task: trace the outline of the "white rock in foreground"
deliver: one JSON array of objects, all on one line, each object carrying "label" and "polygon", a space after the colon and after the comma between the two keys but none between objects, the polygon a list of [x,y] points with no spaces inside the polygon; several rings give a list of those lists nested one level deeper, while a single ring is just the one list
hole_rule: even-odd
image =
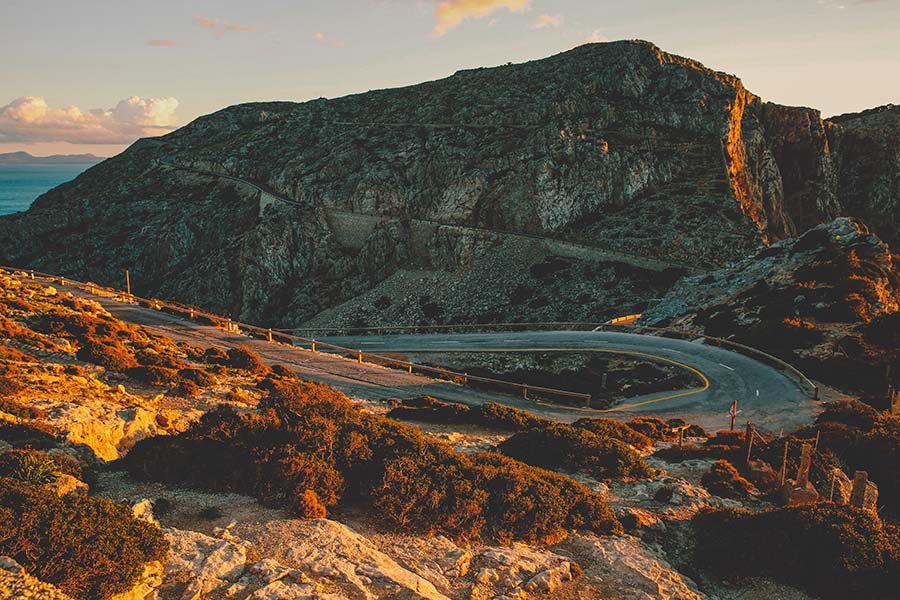
[{"label": "white rock in foreground", "polygon": [[563,544],[577,556],[588,577],[598,582],[610,598],[618,600],[702,600],[706,597],[701,594],[693,581],[677,572],[664,560],[652,552],[636,538],[629,536],[602,537],[590,535],[577,535]]}]

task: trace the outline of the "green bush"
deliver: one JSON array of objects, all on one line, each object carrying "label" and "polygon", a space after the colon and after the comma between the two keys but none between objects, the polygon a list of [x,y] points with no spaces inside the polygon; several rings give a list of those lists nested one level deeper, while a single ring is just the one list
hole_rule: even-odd
[{"label": "green bush", "polygon": [[598,435],[586,429],[562,425],[557,425],[517,433],[499,445],[498,450],[508,456],[538,467],[564,469],[571,472],[582,471],[599,479],[626,477],[643,478],[651,476],[653,471],[631,446],[617,439]]},{"label": "green bush", "polygon": [[718,460],[701,478],[701,484],[711,493],[725,498],[742,499],[750,496],[754,488],[753,484],[741,476],[735,467],[726,460]]},{"label": "green bush", "polygon": [[723,577],[767,577],[789,584],[799,586],[825,599],[865,598],[874,600],[896,598],[898,581],[897,558],[900,554],[900,540],[896,529],[885,528],[876,516],[850,507],[830,504],[818,504],[753,513],[738,511],[721,511],[698,515],[693,522],[697,537],[695,560],[697,565]]},{"label": "green bush", "polygon": [[226,407],[209,412],[183,434],[146,439],[138,443],[125,458],[125,466],[134,478],[252,494],[269,504],[287,506],[304,518],[321,515],[325,507],[347,502],[372,507],[372,517],[389,527],[445,533],[460,539],[491,538],[545,542],[554,540],[567,528],[582,527],[600,532],[620,531],[620,525],[599,495],[568,477],[537,469],[498,455],[464,455],[406,425],[361,410],[340,393],[324,385],[269,376],[260,386],[268,392],[254,413],[238,414]]},{"label": "green bush", "polygon": [[10,478],[0,478],[0,536],[0,555],[9,556],[40,580],[53,584],[69,595],[83,600],[104,599],[129,589],[141,576],[145,563],[165,558],[168,548],[167,542],[158,528],[134,518],[129,508],[104,499],[81,494],[69,494],[61,497],[41,486]]}]

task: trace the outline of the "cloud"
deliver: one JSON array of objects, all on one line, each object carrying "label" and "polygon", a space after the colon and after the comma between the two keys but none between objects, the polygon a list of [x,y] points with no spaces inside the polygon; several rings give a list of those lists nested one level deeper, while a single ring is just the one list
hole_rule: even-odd
[{"label": "cloud", "polygon": [[478,19],[483,18],[499,10],[504,9],[514,12],[523,12],[530,7],[530,0],[443,0],[438,3],[436,14],[436,24],[432,32],[433,36],[438,37],[445,35],[449,30],[458,26],[465,20],[474,18]]},{"label": "cloud", "polygon": [[600,43],[609,41],[607,37],[603,33],[601,29],[596,29],[589,34],[589,36],[582,43]]},{"label": "cloud", "polygon": [[0,109],[0,142],[64,142],[86,144],[128,144],[140,137],[159,135],[175,128],[178,101],[174,98],[142,98],[135,96],[122,100],[112,109],[95,109],[84,111],[74,105],[64,108],[50,108],[44,97],[26,96],[18,98]]},{"label": "cloud", "polygon": [[536,19],[532,25],[532,28],[538,30],[548,28],[558,28],[563,24],[564,18],[562,15],[554,15],[542,14]]},{"label": "cloud", "polygon": [[239,24],[231,23],[224,19],[196,16],[194,16],[194,24],[211,32],[217,37],[221,37],[228,32],[251,32],[256,30],[256,26],[252,25]]},{"label": "cloud", "polygon": [[153,47],[165,48],[169,48],[177,46],[177,42],[172,39],[150,39],[146,41],[146,45]]}]

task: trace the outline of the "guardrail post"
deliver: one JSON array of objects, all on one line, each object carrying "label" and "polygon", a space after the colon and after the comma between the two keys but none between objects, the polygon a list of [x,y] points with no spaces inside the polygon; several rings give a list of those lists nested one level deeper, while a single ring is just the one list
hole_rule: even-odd
[{"label": "guardrail post", "polygon": [[190,320],[194,320],[195,318],[195,312],[193,308],[189,309],[189,316]]},{"label": "guardrail post", "polygon": [[408,372],[409,374],[413,374],[413,365],[414,364],[410,363],[408,365]]},{"label": "guardrail post", "polygon": [[524,388],[523,386],[523,399],[528,400],[528,389],[526,385]]},{"label": "guardrail post", "polygon": [[30,272],[30,277],[33,281],[35,278],[35,274],[33,270],[31,271]]},{"label": "guardrail post", "polygon": [[819,398],[819,388],[818,386],[814,386],[813,391],[813,400],[818,402]]},{"label": "guardrail post", "polygon": [[267,331],[267,339],[269,343],[273,342],[273,335],[272,330],[270,327]]},{"label": "guardrail post", "polygon": [[363,354],[361,350],[358,350],[358,363],[362,364],[363,362]]},{"label": "guardrail post", "polygon": [[314,354],[316,351],[316,341],[317,340],[313,339],[311,341],[311,350]]}]

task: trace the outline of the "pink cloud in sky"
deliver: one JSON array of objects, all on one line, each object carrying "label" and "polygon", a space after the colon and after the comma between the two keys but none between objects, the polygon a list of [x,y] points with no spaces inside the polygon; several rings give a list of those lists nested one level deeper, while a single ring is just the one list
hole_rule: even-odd
[{"label": "pink cloud in sky", "polygon": [[564,19],[562,15],[555,15],[541,14],[534,22],[532,26],[534,29],[559,28],[563,23]]},{"label": "pink cloud in sky", "polygon": [[112,109],[95,109],[84,111],[77,107],[53,108],[48,105],[44,97],[27,96],[18,98],[0,108],[0,143],[15,142],[66,142],[76,144],[128,144],[141,137],[160,135],[175,128],[178,101],[174,98],[142,98],[135,96],[122,100]]},{"label": "pink cloud in sky", "polygon": [[172,39],[149,39],[146,43],[147,45],[152,47],[169,48],[177,46],[177,42]]},{"label": "pink cloud in sky", "polygon": [[224,19],[196,16],[193,22],[198,26],[211,32],[219,38],[228,32],[252,32],[256,30],[256,26],[252,25],[240,24],[232,23]]},{"label": "pink cloud in sky", "polygon": [[502,9],[512,12],[525,12],[530,6],[530,0],[443,0],[437,4],[436,15],[436,24],[432,32],[433,36],[438,37],[445,35],[448,31],[460,25],[464,20],[484,18]]}]

